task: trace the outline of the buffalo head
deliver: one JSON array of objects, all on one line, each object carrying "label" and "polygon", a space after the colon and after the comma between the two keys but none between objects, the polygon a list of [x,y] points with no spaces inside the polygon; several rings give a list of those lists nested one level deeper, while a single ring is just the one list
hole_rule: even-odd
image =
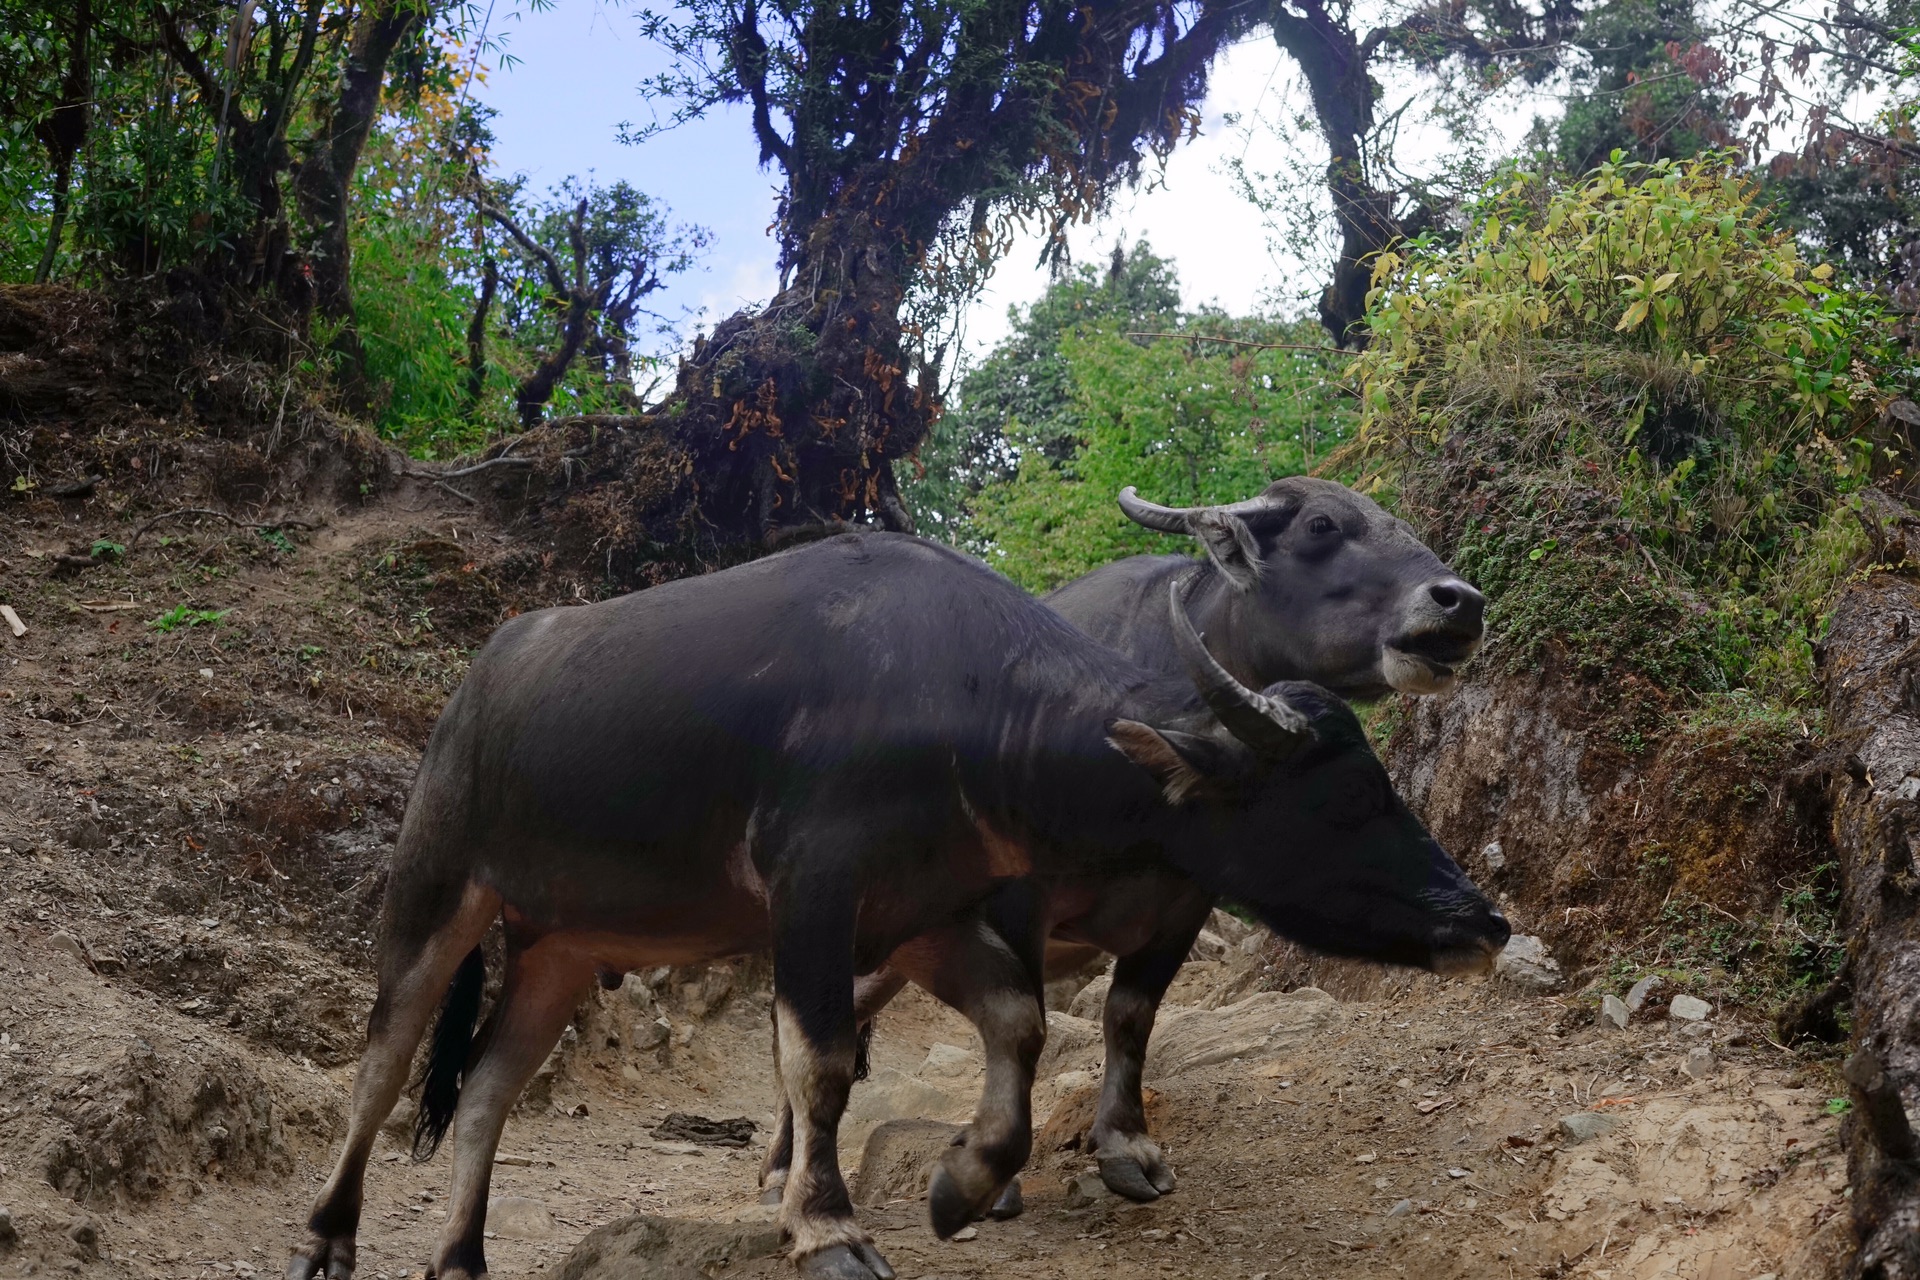
[{"label": "buffalo head", "polygon": [[1423,544],[1405,524],[1362,495],[1332,481],[1291,476],[1274,482],[1256,498],[1221,506],[1171,509],[1145,501],[1129,486],[1118,499],[1128,517],[1148,528],[1195,536],[1228,586],[1201,622],[1229,651],[1220,653],[1231,668],[1246,673],[1306,675],[1346,697],[1373,697],[1391,690],[1417,694],[1441,692],[1453,683],[1456,667],[1474,652],[1482,640],[1484,599]]},{"label": "buffalo head", "polygon": [[1177,819],[1168,855],[1199,883],[1250,908],[1280,934],[1323,951],[1450,972],[1486,970],[1510,934],[1507,922],[1399,798],[1350,708],[1316,685],[1283,681],[1258,692],[1241,685],[1210,653],[1190,624],[1177,584],[1170,600],[1180,654],[1208,710],[1159,727],[1121,719],[1108,726],[1111,744],[1157,777]]}]

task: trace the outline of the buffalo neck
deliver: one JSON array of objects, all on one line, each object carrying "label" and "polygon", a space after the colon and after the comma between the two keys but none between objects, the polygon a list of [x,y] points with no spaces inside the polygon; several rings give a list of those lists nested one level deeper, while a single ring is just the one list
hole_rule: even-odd
[{"label": "buffalo neck", "polygon": [[1237,679],[1253,688],[1262,688],[1277,680],[1291,678],[1298,673],[1272,670],[1274,662],[1255,645],[1247,623],[1247,596],[1210,563],[1201,563],[1195,571],[1186,594],[1187,614],[1212,655]]}]

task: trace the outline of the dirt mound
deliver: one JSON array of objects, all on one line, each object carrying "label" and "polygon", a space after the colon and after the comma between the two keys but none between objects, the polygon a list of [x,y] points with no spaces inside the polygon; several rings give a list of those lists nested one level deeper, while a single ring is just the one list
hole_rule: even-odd
[{"label": "dirt mound", "polygon": [[55,515],[68,504],[112,497],[111,508],[163,500],[172,507],[203,504],[261,509],[310,495],[332,502],[352,502],[390,483],[395,463],[371,433],[332,412],[301,365],[314,355],[279,318],[228,298],[192,273],[174,272],[161,281],[109,295],[54,286],[0,286],[0,487],[39,515]]}]

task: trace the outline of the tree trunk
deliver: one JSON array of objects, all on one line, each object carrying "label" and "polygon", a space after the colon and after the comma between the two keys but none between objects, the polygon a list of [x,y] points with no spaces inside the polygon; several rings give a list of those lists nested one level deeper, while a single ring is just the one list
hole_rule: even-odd
[{"label": "tree trunk", "polygon": [[481,288],[467,334],[468,366],[466,418],[471,419],[476,415],[484,390],[487,371],[486,340],[486,325],[497,289],[499,277],[496,260],[490,256],[484,259]]},{"label": "tree trunk", "polygon": [[364,9],[353,27],[346,65],[324,127],[299,170],[295,197],[312,234],[312,267],[315,303],[328,318],[350,320],[352,315],[348,221],[351,186],[363,147],[378,113],[387,64],[396,48],[426,16],[428,6],[420,0],[377,0]]},{"label": "tree trunk", "polygon": [[60,102],[35,129],[47,152],[55,174],[50,223],[46,246],[33,278],[41,285],[49,280],[56,261],[67,215],[73,165],[87,134],[88,108],[92,96],[91,63],[89,44],[91,29],[91,0],[78,0],[74,12],[67,71],[63,77]]},{"label": "tree trunk", "polygon": [[1920,1162],[1907,1110],[1920,1104],[1920,861],[1920,581],[1910,574],[1920,563],[1920,514],[1875,491],[1866,493],[1863,517],[1876,544],[1876,562],[1901,566],[1906,572],[1878,572],[1844,589],[1821,654],[1831,737],[1848,754],[1830,782],[1834,839],[1841,865],[1843,922],[1851,943],[1847,962],[1854,1007],[1854,1053],[1845,1066],[1855,1105],[1843,1134],[1849,1153],[1852,1222],[1859,1251],[1849,1274],[1872,1280],[1920,1280]]}]

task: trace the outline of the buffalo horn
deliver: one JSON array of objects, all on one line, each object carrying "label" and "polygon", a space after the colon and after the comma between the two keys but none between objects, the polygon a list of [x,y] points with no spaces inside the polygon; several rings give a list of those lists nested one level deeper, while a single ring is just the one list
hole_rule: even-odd
[{"label": "buffalo horn", "polygon": [[1288,505],[1264,496],[1244,500],[1235,503],[1208,507],[1174,508],[1153,503],[1139,497],[1135,486],[1126,486],[1119,494],[1118,503],[1129,518],[1142,526],[1162,532],[1193,534],[1192,518],[1206,512],[1214,512],[1235,517],[1250,523],[1290,509]]},{"label": "buffalo horn", "polygon": [[1313,734],[1307,719],[1287,704],[1245,687],[1213,657],[1192,625],[1182,601],[1181,582],[1177,579],[1170,587],[1171,620],[1177,647],[1190,676],[1207,705],[1232,735],[1265,756],[1287,756],[1300,748]]}]

